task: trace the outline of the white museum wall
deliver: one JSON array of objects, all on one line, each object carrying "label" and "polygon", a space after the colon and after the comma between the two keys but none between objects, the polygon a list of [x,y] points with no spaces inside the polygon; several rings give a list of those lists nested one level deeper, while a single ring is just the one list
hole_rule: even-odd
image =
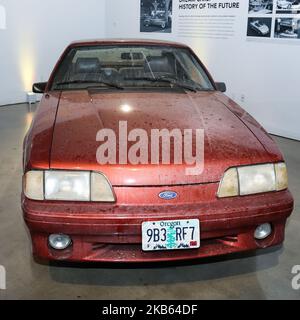
[{"label": "white museum wall", "polygon": [[299,79],[300,68],[297,61],[300,54],[300,40],[279,41],[274,39],[266,41],[259,39],[254,41],[246,38],[247,28],[248,0],[242,1],[236,21],[236,36],[231,39],[209,39],[192,37],[188,38],[176,35],[177,23],[179,0],[173,0],[173,34],[155,33],[140,33],[140,0],[108,0],[106,7],[106,37],[122,37],[153,38],[183,42],[191,46],[209,69],[216,81],[225,81],[228,87],[227,94],[240,104],[264,126],[269,132],[291,138],[300,139],[300,100]]},{"label": "white museum wall", "polygon": [[[87,0],[83,1],[75,0],[54,0],[50,1],[30,0],[0,0],[1,15],[0,36],[0,105],[22,102],[26,101],[26,92],[31,90],[32,82],[47,81],[51,71],[63,50],[69,43],[75,40],[89,38],[101,38],[105,37],[105,0]],[[3,18],[5,13],[5,29]]]}]

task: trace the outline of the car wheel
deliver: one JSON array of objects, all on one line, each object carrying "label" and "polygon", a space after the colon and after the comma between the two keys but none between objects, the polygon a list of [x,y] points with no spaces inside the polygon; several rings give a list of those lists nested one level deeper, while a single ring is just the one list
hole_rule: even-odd
[{"label": "car wheel", "polygon": [[166,27],[166,23],[164,22],[162,22],[161,27],[163,29],[167,28]]}]

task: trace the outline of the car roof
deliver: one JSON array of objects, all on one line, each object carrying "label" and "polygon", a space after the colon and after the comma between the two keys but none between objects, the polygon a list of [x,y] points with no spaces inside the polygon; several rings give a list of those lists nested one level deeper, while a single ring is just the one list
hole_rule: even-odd
[{"label": "car roof", "polygon": [[75,41],[70,44],[70,47],[74,47],[100,45],[155,45],[180,47],[187,48],[188,46],[182,43],[177,42],[160,40],[154,39],[92,39],[90,40],[81,40]]}]

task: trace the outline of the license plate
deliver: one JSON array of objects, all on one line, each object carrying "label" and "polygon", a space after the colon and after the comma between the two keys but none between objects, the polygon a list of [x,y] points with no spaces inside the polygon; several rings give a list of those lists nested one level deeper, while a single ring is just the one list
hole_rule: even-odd
[{"label": "license plate", "polygon": [[142,245],[143,251],[154,251],[173,250],[196,249],[200,247],[200,223],[198,219],[192,219],[190,220],[176,220],[156,221],[144,222],[142,225]]}]

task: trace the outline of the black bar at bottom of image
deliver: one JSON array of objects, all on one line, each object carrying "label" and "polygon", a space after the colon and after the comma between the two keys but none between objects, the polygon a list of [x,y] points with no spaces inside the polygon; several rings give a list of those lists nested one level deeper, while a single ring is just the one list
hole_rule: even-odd
[{"label": "black bar at bottom of image", "polygon": [[[142,300],[128,301],[119,300],[111,301],[86,301],[82,300],[66,301],[56,301],[0,301],[0,309],[2,314],[8,314],[10,319],[15,315],[24,317],[28,315],[31,320],[52,317],[55,319],[62,319],[63,317],[75,319],[79,318],[84,320],[105,319],[136,319],[141,318],[182,319],[200,319],[207,311],[210,316],[221,314],[221,316],[235,314],[242,309],[247,316],[257,316],[257,309],[255,305],[265,303],[262,301],[180,301],[140,301]],[[268,316],[273,312],[282,311],[282,308],[287,307],[287,301],[268,301],[266,311]],[[260,312],[265,313],[260,305]],[[294,304],[295,308],[299,305]]]}]

